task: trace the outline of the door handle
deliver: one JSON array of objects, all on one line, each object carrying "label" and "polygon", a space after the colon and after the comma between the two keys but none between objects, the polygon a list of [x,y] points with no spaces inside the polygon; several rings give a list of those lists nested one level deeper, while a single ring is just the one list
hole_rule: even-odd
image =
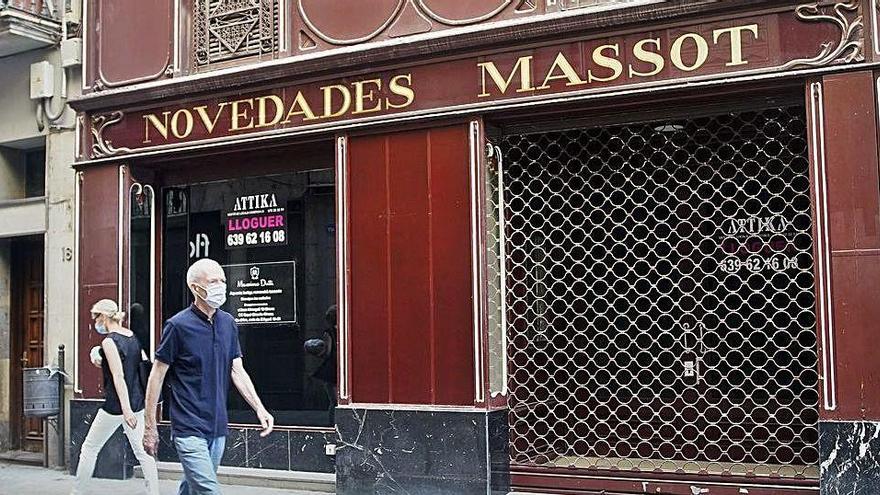
[{"label": "door handle", "polygon": [[26,367],[27,363],[28,365],[29,360],[27,356],[27,351],[24,351],[22,354],[21,360],[20,360],[23,367]]},{"label": "door handle", "polygon": [[[697,385],[701,378],[700,362],[704,351],[702,340],[702,327],[700,324],[698,334],[691,328],[689,324],[684,324],[682,337],[683,353],[680,359],[683,366],[682,377],[691,385]],[[693,345],[690,345],[691,338],[693,338]]]}]

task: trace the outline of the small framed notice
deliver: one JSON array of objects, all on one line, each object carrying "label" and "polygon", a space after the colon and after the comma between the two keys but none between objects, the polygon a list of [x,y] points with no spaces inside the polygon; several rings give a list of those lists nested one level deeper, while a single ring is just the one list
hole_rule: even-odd
[{"label": "small framed notice", "polygon": [[277,262],[227,265],[223,267],[227,277],[228,299],[224,309],[234,316],[237,325],[297,324],[296,289],[296,261]]}]

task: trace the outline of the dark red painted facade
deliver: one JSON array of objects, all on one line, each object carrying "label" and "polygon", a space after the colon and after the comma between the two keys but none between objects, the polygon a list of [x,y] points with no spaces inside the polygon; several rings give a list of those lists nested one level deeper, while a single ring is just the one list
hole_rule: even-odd
[{"label": "dark red painted facade", "polygon": [[212,139],[258,136],[280,131],[293,132],[339,124],[411,115],[416,112],[470,107],[491,109],[493,104],[529,98],[548,98],[566,93],[603,93],[629,87],[724,75],[730,76],[806,66],[824,43],[832,43],[839,34],[831,24],[807,25],[789,11],[752,15],[740,15],[721,21],[710,21],[657,30],[640,29],[632,33],[614,33],[604,37],[590,36],[570,42],[507,49],[488,54],[474,53],[443,61],[424,60],[391,70],[373,70],[301,84],[286,84],[259,91],[217,90],[208,98],[181,100],[124,113],[117,124],[107,125],[98,138],[87,136],[86,149],[108,142],[114,148],[129,151],[150,149],[161,146],[194,144]]},{"label": "dark red painted facade", "polygon": [[[488,118],[528,122],[551,110],[580,118],[594,111],[606,115],[618,108],[649,114],[657,102],[677,97],[667,87],[736,105],[734,91],[758,94],[778,90],[803,94],[808,113],[813,202],[817,293],[821,399],[819,412],[823,421],[880,421],[880,360],[876,359],[876,322],[880,321],[880,162],[878,155],[878,72],[874,72],[877,12],[871,1],[824,3],[821,12],[838,20],[797,17],[811,8],[786,2],[727,2],[735,7],[708,6],[714,2],[691,2],[693,6],[659,7],[651,25],[639,21],[640,6],[627,19],[604,17],[613,27],[596,27],[556,39],[547,26],[524,45],[511,33],[445,54],[394,60],[396,48],[371,48],[371,43],[495,21],[533,17],[536,27],[549,7],[531,2],[383,1],[354,5],[341,16],[336,2],[289,1],[287,48],[270,58],[285,58],[363,45],[366,54],[351,55],[352,71],[314,65],[313,72],[247,83],[247,69],[232,87],[203,68],[205,82],[182,80],[180,93],[169,88],[127,96],[92,94],[80,102],[87,131],[83,138],[80,255],[79,383],[85,398],[98,396],[98,370],[88,365],[87,353],[98,338],[90,332],[87,305],[99,297],[117,297],[119,165],[158,170],[168,183],[248,174],[249,157],[266,143],[284,146],[343,138],[347,144],[336,166],[345,172],[344,206],[347,216],[345,288],[349,313],[347,374],[350,388],[340,403],[488,408],[505,406],[505,397],[479,402],[475,383],[487,383],[474,358],[490,359],[486,347],[485,267],[475,268],[473,245],[485,250],[480,205],[473,205],[471,175],[474,146],[482,154],[486,136],[471,137],[467,121]],[[302,120],[265,126],[265,141],[246,141],[258,128],[234,130],[232,115],[219,113],[216,133],[197,127],[185,136],[145,144],[145,115],[202,107],[216,111],[233,100],[272,95],[289,104],[300,91],[308,101],[322,101],[321,87],[375,78],[385,81],[400,73],[411,76],[415,99],[408,108],[386,107],[368,122],[352,115],[330,116],[307,135],[293,132],[310,124]],[[186,56],[173,68],[173,3],[167,2],[118,3],[90,1],[88,87],[99,89],[197,72]],[[657,38],[662,47],[691,32],[711,41],[715,30],[753,23],[764,36],[743,45],[748,67],[733,66],[730,40],[714,43],[699,71],[675,69],[668,59],[665,69],[649,77],[594,81],[592,87],[603,99],[565,100],[579,90],[556,60],[561,52],[578,75],[589,80],[590,53],[608,43],[630,48],[641,40]],[[518,468],[513,484],[538,490],[618,490],[622,492],[693,493],[690,481],[711,484],[713,493],[745,493],[723,476],[580,471]],[[492,60],[503,75],[514,74],[523,57],[531,57],[534,87],[553,75],[544,88],[523,91],[523,80],[513,76],[510,91],[481,97],[480,63]],[[816,493],[818,480],[785,480],[791,494]],[[755,477],[747,493],[771,495],[778,480]],[[619,57],[624,70],[650,71],[629,52]],[[384,49],[389,63],[357,66],[363,61]],[[117,48],[137,41],[141,55],[136,61]],[[92,119],[121,112],[118,123],[102,127]],[[183,26],[191,17],[191,2],[181,2]],[[686,62],[700,56],[698,49],[681,51]],[[188,154],[160,149],[164,144],[180,145]],[[535,96],[533,104],[516,106],[516,101]],[[185,46],[192,41],[184,31],[179,41]],[[200,156],[185,173],[189,156]],[[481,287],[475,301],[474,281]]]}]

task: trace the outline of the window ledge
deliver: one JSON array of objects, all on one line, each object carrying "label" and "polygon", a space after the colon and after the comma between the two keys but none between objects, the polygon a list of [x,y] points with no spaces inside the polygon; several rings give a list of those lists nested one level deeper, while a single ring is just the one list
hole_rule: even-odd
[{"label": "window ledge", "polygon": [[9,199],[0,199],[0,208],[26,205],[38,203],[45,203],[46,199],[46,196],[38,196],[34,197],[25,198]]}]

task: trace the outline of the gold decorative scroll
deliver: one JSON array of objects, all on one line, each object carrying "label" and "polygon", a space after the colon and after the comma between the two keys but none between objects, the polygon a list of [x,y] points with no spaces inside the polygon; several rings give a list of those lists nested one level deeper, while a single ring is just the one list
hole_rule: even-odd
[{"label": "gold decorative scroll", "polygon": [[[860,12],[860,0],[851,0],[846,2],[837,2],[832,6],[822,9],[819,2],[803,5],[796,7],[796,14],[799,19],[806,22],[824,22],[836,25],[840,31],[840,38],[835,41],[830,41],[822,44],[820,52],[815,57],[792,60],[781,67],[782,70],[804,67],[818,67],[839,61],[846,63],[864,60],[863,48],[864,40],[863,17]],[[854,17],[852,13],[857,13]]]},{"label": "gold decorative scroll", "polygon": [[115,155],[121,153],[130,153],[132,149],[124,147],[117,148],[113,146],[111,141],[104,138],[103,134],[108,127],[118,123],[123,119],[124,113],[120,111],[116,111],[109,114],[104,114],[92,116],[91,132],[93,137],[92,154],[93,158],[101,158]]}]

